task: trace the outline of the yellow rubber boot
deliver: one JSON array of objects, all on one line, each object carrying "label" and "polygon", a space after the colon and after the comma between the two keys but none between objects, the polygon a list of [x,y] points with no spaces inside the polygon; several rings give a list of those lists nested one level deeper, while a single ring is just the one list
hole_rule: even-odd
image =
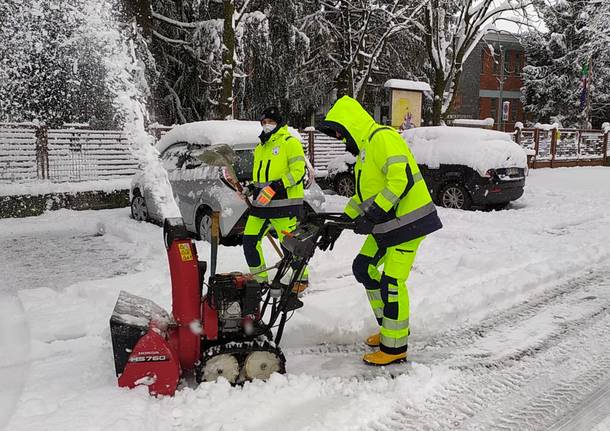
[{"label": "yellow rubber boot", "polygon": [[393,363],[397,363],[405,361],[407,356],[406,352],[394,355],[385,353],[381,351],[376,351],[376,352],[365,354],[362,359],[366,364],[376,366],[383,366],[388,365]]},{"label": "yellow rubber boot", "polygon": [[380,333],[376,333],[376,334],[370,336],[365,340],[365,344],[371,347],[378,347],[380,344]]}]

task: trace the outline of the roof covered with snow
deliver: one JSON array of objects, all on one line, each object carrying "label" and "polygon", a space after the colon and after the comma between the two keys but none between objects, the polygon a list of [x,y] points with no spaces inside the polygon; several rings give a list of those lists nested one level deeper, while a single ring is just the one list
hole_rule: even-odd
[{"label": "roof covered with snow", "polygon": [[429,84],[425,82],[408,80],[395,79],[391,79],[385,82],[384,87],[389,88],[405,90],[417,91],[426,92],[432,92],[431,88]]},{"label": "roof covered with snow", "polygon": [[[209,145],[226,144],[233,146],[248,144],[255,144],[259,142],[258,137],[262,131],[260,123],[256,121],[226,120],[211,120],[189,123],[177,126],[163,136],[157,144],[157,148],[161,153],[170,146],[178,142],[185,142],[193,144]],[[302,139],[297,130],[289,128],[290,132],[301,141]]]},{"label": "roof covered with snow", "polygon": [[458,127],[435,126],[437,127],[425,127],[406,130],[402,135],[409,145],[418,163],[423,164],[431,168],[437,168],[442,164],[460,164],[468,166],[476,170],[480,173],[484,173],[489,169],[512,167],[526,168],[526,155],[523,149],[512,140],[509,134],[492,130]]}]

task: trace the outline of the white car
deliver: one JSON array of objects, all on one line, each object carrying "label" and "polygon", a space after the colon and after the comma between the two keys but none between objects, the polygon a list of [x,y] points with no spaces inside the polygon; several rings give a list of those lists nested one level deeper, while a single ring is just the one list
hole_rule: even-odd
[{"label": "white car", "polygon": [[[190,123],[175,127],[160,139],[156,146],[163,165],[167,172],[175,199],[188,230],[202,239],[209,240],[211,228],[211,216],[213,212],[220,212],[220,223],[221,245],[241,245],[241,238],[248,213],[248,207],[229,184],[226,169],[204,164],[196,156],[214,145],[227,144],[238,154],[234,167],[239,182],[251,181],[254,148],[258,145],[261,128],[259,122],[230,120],[231,121],[206,121]],[[143,172],[135,175],[131,187],[131,211],[134,219],[162,222],[161,212],[152,196],[155,190],[155,185],[145,183]],[[322,190],[315,182],[312,170],[310,166],[304,179],[305,191],[304,211],[321,212],[325,199]],[[291,133],[301,141],[298,131],[290,129]]]}]

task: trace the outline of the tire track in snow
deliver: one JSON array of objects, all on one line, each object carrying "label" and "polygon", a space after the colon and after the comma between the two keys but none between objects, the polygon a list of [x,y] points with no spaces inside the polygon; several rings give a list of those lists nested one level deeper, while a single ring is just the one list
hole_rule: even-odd
[{"label": "tire track in snow", "polygon": [[[597,283],[602,283],[610,278],[610,271],[602,270],[589,272],[564,282],[558,286],[550,289],[523,302],[506,309],[497,311],[488,317],[472,325],[459,327],[451,330],[442,332],[426,339],[421,339],[416,334],[410,338],[412,353],[408,356],[416,362],[431,363],[449,359],[456,360],[456,351],[470,348],[475,341],[483,339],[491,332],[501,327],[513,327],[515,322],[523,321],[536,315],[543,309],[551,305],[565,300],[566,296],[577,296],[585,289]],[[285,349],[286,354],[290,356],[301,356],[305,355],[335,357],[350,354],[363,354],[372,350],[361,342],[350,344],[323,344],[298,348]],[[470,359],[474,364],[483,363],[487,355],[476,354],[470,353],[466,359]],[[524,348],[517,352],[513,352],[515,357],[519,355],[525,355],[529,349]]]},{"label": "tire track in snow", "polygon": [[[514,430],[548,429],[559,419],[580,414],[584,422],[588,419],[599,422],[604,419],[603,414],[592,415],[585,401],[592,398],[599,404],[609,404],[610,360],[607,350],[610,340],[610,299],[607,294],[610,285],[607,271],[598,271],[576,278],[534,299],[508,309],[470,327],[449,331],[452,336],[461,334],[461,338],[447,338],[445,343],[439,335],[436,342],[428,342],[424,350],[435,350],[449,346],[462,353],[438,355],[433,362],[461,371],[458,378],[446,382],[421,407],[397,402],[396,414],[372,425],[371,429],[439,429],[491,429]],[[468,357],[468,346],[484,343],[488,339],[527,324],[528,320],[548,311],[575,313],[575,318],[563,322],[554,330],[530,346],[493,358]]]}]

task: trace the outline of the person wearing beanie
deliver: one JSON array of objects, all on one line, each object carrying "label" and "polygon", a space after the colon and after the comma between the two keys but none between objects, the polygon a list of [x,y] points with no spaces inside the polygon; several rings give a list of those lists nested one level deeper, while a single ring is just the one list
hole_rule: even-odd
[{"label": "person wearing beanie", "polygon": [[[252,207],[246,223],[243,239],[243,246],[245,257],[251,271],[259,282],[268,282],[265,260],[262,251],[262,240],[272,226],[275,230],[281,243],[283,241],[285,232],[291,232],[296,229],[298,219],[302,212],[304,193],[304,180],[306,173],[306,160],[301,142],[289,132],[288,127],[280,111],[275,105],[264,110],[259,118],[263,130],[259,136],[260,142],[255,149],[251,184],[244,188],[244,195],[253,197]],[[308,272],[306,267],[299,277],[299,283],[292,289],[297,293],[301,293],[308,286]]]}]

